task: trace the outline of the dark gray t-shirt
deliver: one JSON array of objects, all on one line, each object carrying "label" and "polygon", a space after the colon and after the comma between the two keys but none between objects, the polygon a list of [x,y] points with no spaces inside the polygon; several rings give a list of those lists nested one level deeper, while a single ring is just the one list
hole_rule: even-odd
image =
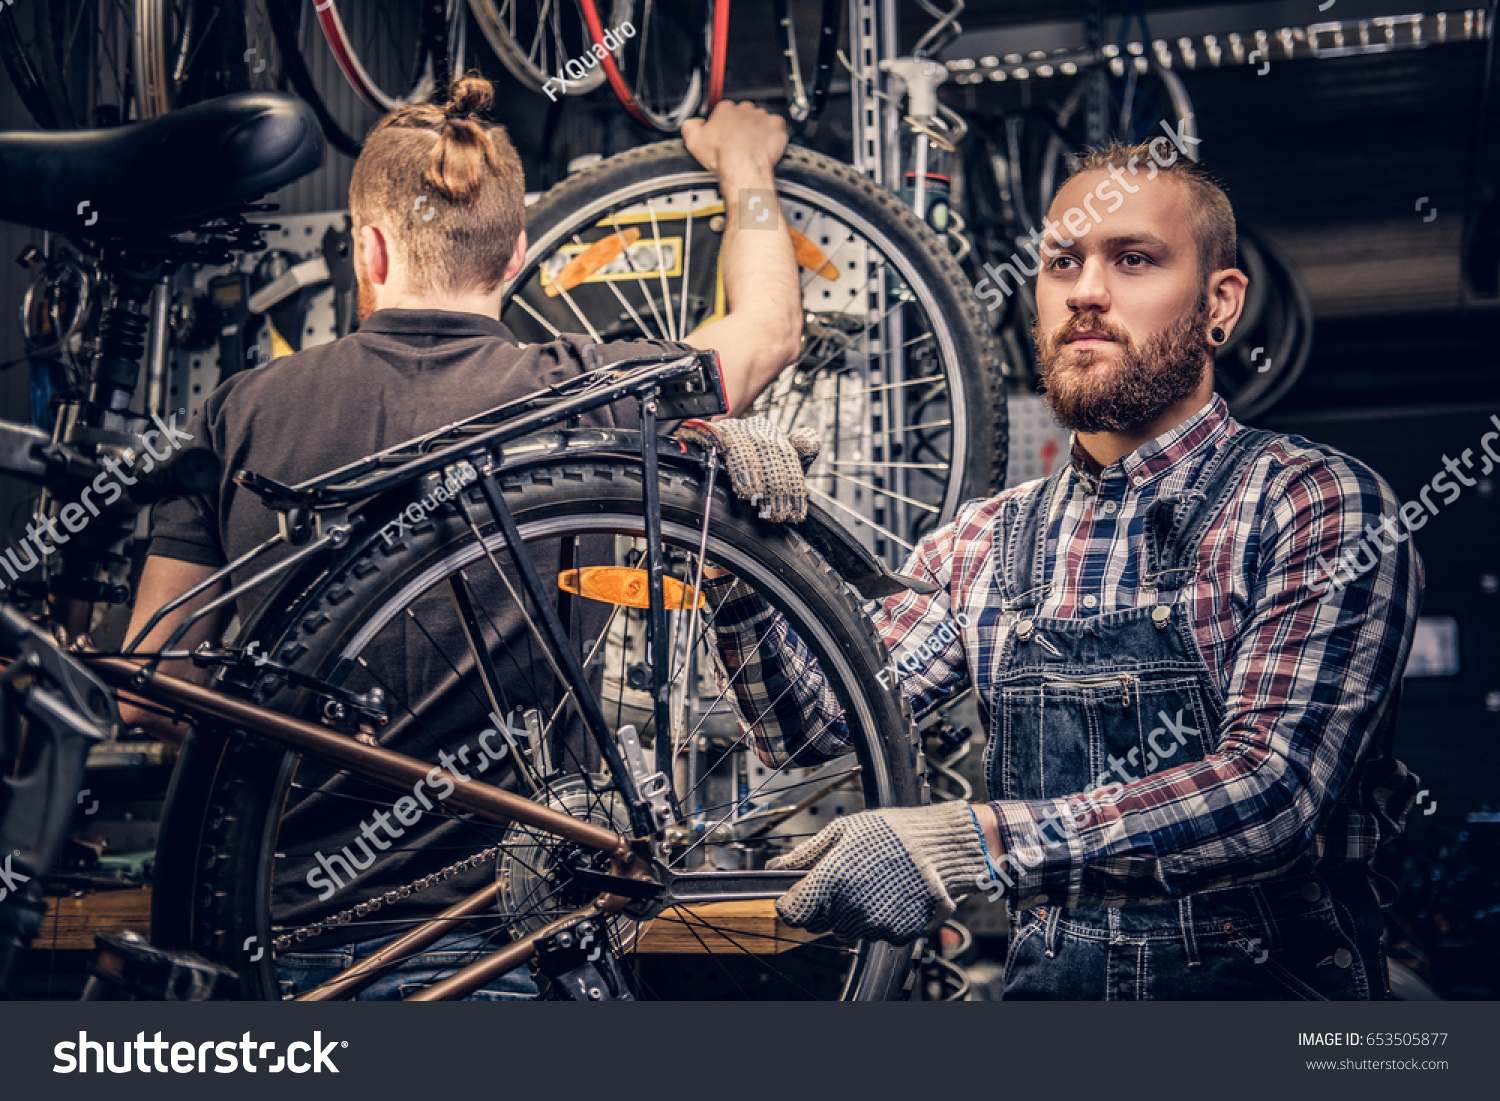
[{"label": "dark gray t-shirt", "polygon": [[[596,346],[598,365],[640,355],[689,351],[685,344],[640,340],[594,346],[587,337],[571,336],[522,348],[501,322],[475,314],[427,310],[384,310],[373,313],[353,335],[232,377],[216,389],[187,429],[224,461],[224,476],[215,494],[163,501],[153,510],[151,554],[218,567],[266,540],[277,531],[277,515],[228,479],[243,468],[292,485],[447,424],[575,376],[585,370],[584,349]],[[362,862],[370,847],[359,843],[363,818],[396,796],[306,760],[284,812],[274,892],[275,921],[280,928],[298,927],[427,875],[504,834],[429,815],[326,901],[310,885],[317,853]],[[385,631],[365,652],[370,664],[345,685],[359,692],[378,682],[386,691],[393,721],[378,734],[382,745],[436,763],[434,728],[451,749],[470,743],[486,721],[476,693],[463,691],[450,657],[467,652],[445,593],[424,598],[421,632]],[[379,911],[367,925],[354,924],[303,943],[308,948],[396,932],[392,919],[426,917],[496,877],[491,863]],[[533,661],[520,619],[500,611],[486,621],[502,634],[496,660],[518,707],[540,704],[523,697]],[[585,427],[639,428],[639,408],[633,401],[601,408],[581,419]],[[579,601],[574,625],[581,639],[598,637],[608,609],[592,601]],[[501,610],[506,603],[497,579],[475,577],[474,597]],[[579,565],[605,561],[611,546],[607,536],[579,542]],[[242,619],[269,590],[269,585],[244,599]],[[255,563],[260,569],[292,550],[279,547]],[[410,700],[424,700],[420,721],[402,707]],[[556,575],[557,562],[537,562],[541,576]],[[562,733],[570,742],[582,736],[573,730]]]},{"label": "dark gray t-shirt", "polygon": [[[277,515],[229,479],[241,467],[292,485],[372,453],[572,377],[584,371],[583,349],[597,346],[600,365],[635,356],[693,350],[687,344],[642,340],[595,345],[588,337],[565,335],[549,343],[520,347],[504,323],[476,314],[447,311],[395,309],[375,311],[351,336],[288,356],[263,368],[236,374],[218,387],[188,425],[196,446],[210,446],[224,463],[224,476],[215,497],[178,498],[155,506],[152,517],[150,554],[219,567],[270,537],[277,531]],[[600,408],[580,419],[588,427],[639,428],[638,409],[633,401]]]}]

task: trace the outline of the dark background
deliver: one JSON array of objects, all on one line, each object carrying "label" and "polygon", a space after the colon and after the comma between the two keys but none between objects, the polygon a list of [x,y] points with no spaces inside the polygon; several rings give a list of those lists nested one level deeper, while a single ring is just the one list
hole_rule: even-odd
[{"label": "dark background", "polygon": [[[1466,216],[1475,210],[1475,179],[1499,179],[1496,127],[1480,140],[1485,42],[1481,40],[1331,59],[1277,61],[1261,81],[1237,67],[1181,71],[1196,108],[1202,161],[1223,181],[1240,221],[1271,239],[1298,268],[1312,297],[1316,323],[1311,360],[1297,385],[1259,422],[1333,444],[1371,463],[1408,500],[1442,468],[1444,456],[1475,448],[1500,405],[1500,299],[1476,296],[1465,288],[1460,261]],[[1412,933],[1418,966],[1451,998],[1500,995],[1500,862],[1496,858],[1496,825],[1469,818],[1500,809],[1500,554],[1494,474],[1440,512],[1415,538],[1428,570],[1424,614],[1455,617],[1459,625],[1461,669],[1456,676],[1407,680],[1397,752],[1420,776],[1432,814],[1414,813],[1393,868],[1407,888],[1397,915]],[[552,104],[514,81],[474,35],[469,48],[499,90],[496,112],[522,154],[531,191],[557,183],[577,155],[613,153],[660,138],[631,124],[608,90]],[[973,0],[961,18],[966,33],[943,54],[950,59],[1083,44],[1082,4],[1031,0]],[[1292,3],[1147,5],[1154,38],[1304,26],[1326,20],[1405,14],[1408,3],[1340,0],[1325,13],[1311,0]],[[727,94],[778,109],[784,102],[770,0],[736,0],[731,28]],[[1067,91],[1068,79],[944,86],[943,102],[968,115],[985,115],[1023,103],[1056,104]],[[344,208],[352,160],[330,148],[323,169],[271,198],[292,214]],[[324,51],[308,59],[335,113],[351,126],[367,127],[378,117],[354,97]],[[837,93],[810,145],[848,157],[848,98]],[[25,420],[28,382],[23,366],[0,373],[0,413]],[[33,121],[0,75],[0,130],[31,130]],[[0,262],[0,305],[17,308],[25,285],[21,268]],[[41,234],[0,223],[0,260],[9,260]],[[901,2],[904,50],[931,21],[916,3]],[[14,313],[0,324],[0,363],[22,354]],[[0,484],[0,516],[11,517],[20,499],[15,485]],[[812,24],[818,5],[796,0],[798,19]],[[1414,205],[1423,196],[1438,217],[1427,223]],[[1107,41],[1126,5],[1111,3]],[[1459,20],[1478,8],[1434,7]]]}]

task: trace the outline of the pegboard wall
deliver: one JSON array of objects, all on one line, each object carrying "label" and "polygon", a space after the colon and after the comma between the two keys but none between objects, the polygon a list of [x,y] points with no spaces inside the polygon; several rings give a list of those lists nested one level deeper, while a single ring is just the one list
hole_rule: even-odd
[{"label": "pegboard wall", "polygon": [[[266,314],[244,313],[222,300],[230,297],[225,277],[246,276],[245,289],[252,295],[270,282],[273,273],[324,256],[325,234],[344,229],[348,215],[344,210],[303,215],[270,217],[268,222],[281,228],[265,233],[266,250],[240,256],[234,264],[217,267],[190,265],[179,272],[173,284],[174,343],[168,374],[168,409],[186,409],[189,418],[198,411],[217,385],[236,371],[265,365],[284,353],[330,342],[339,336],[334,285],[327,278],[305,286]],[[227,372],[221,361],[231,347],[244,356],[244,363]],[[290,317],[299,321],[295,332],[281,332]],[[271,328],[275,327],[282,341],[273,341]],[[238,327],[239,333],[225,331]]]}]

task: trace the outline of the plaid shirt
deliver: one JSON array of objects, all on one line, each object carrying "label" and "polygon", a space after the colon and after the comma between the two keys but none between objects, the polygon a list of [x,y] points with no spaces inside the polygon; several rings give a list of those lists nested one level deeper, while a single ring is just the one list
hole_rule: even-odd
[{"label": "plaid shirt", "polygon": [[[1385,722],[1414,631],[1422,586],[1422,563],[1407,539],[1394,539],[1360,579],[1330,593],[1325,568],[1397,514],[1398,502],[1385,480],[1346,455],[1296,436],[1282,436],[1246,469],[1242,483],[1209,527],[1197,554],[1198,576],[1183,590],[1198,647],[1226,703],[1212,754],[1093,794],[995,803],[1015,882],[1005,893],[1016,900],[1046,894],[1069,905],[1110,905],[1170,897],[1275,875],[1309,852],[1321,868],[1367,861],[1401,830],[1417,781],[1390,753]],[[1241,428],[1217,396],[1192,418],[1102,470],[1077,446],[1045,510],[1047,574],[1055,584],[1037,615],[1082,618],[1156,603],[1157,591],[1142,587],[1143,518],[1151,501],[1187,490],[1219,444]],[[901,671],[891,673],[918,718],[973,683],[983,719],[1001,667],[1003,641],[1018,613],[1005,613],[981,632],[980,612],[1000,605],[992,558],[997,515],[1006,499],[1039,489],[1034,481],[961,507],[955,520],[920,541],[903,571],[938,583],[933,594],[897,593],[874,606],[872,618]],[[845,749],[848,737],[831,694],[794,633],[758,599],[723,581],[706,587],[735,707],[767,764],[811,765]]]}]

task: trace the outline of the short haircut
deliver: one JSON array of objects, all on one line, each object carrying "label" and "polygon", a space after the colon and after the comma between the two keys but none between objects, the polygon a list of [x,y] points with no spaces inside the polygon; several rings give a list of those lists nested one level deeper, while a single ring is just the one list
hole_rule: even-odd
[{"label": "short haircut", "polygon": [[443,293],[491,293],[502,283],[506,267],[525,225],[524,182],[520,159],[504,128],[474,116],[490,108],[495,94],[491,83],[473,73],[453,82],[447,104],[415,104],[401,107],[382,118],[370,132],[352,173],[349,204],[356,237],[362,226],[379,223],[386,232],[389,245],[406,270],[414,290]]},{"label": "short haircut", "polygon": [[1200,274],[1205,280],[1212,271],[1236,267],[1237,235],[1233,209],[1224,191],[1211,174],[1195,161],[1180,155],[1164,168],[1151,155],[1148,142],[1130,145],[1112,141],[1105,145],[1084,150],[1078,157],[1076,165],[1063,184],[1085,172],[1107,171],[1112,167],[1128,168],[1133,157],[1137,164],[1146,163],[1159,170],[1160,175],[1176,179],[1186,190],[1193,204],[1192,232],[1197,246]]}]

